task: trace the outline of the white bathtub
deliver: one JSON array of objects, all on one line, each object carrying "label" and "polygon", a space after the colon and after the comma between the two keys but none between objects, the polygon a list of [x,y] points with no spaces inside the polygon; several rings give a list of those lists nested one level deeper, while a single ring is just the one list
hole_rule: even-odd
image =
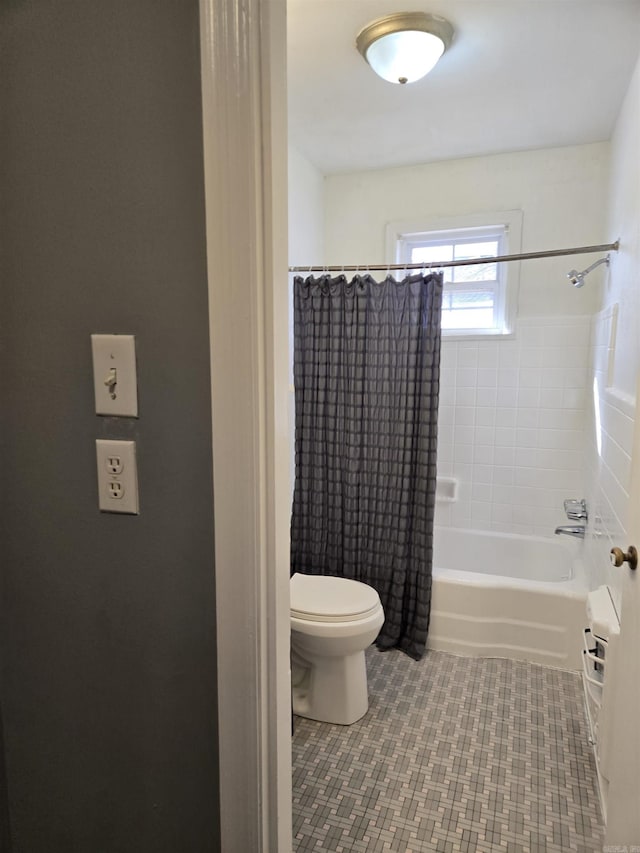
[{"label": "white bathtub", "polygon": [[434,534],[434,562],[431,617],[427,647],[468,656],[500,657],[524,660],[576,671],[581,669],[582,635],[585,621],[586,589],[583,567],[578,555],[581,549],[579,540],[555,539],[440,527],[436,527]]}]

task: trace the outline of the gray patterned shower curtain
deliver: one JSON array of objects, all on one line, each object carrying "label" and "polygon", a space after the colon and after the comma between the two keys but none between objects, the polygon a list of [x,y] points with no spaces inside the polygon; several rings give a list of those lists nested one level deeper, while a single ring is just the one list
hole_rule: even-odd
[{"label": "gray patterned shower curtain", "polygon": [[380,649],[399,648],[417,660],[424,654],[429,623],[436,477],[437,422],[441,333],[442,275],[413,275],[398,283],[391,276],[379,283],[370,276],[294,279],[294,370],[296,430],[295,443],[296,470],[291,530],[291,572],[350,577],[373,586],[381,597],[386,619],[376,643]]}]

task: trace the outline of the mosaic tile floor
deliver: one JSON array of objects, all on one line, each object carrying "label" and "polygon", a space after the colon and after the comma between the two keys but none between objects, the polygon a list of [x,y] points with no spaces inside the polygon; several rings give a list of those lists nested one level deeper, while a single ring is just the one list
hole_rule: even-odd
[{"label": "mosaic tile floor", "polygon": [[554,853],[602,851],[603,840],[594,760],[588,743],[579,676],[528,663],[496,659],[469,659],[431,651],[418,663],[399,652],[380,653],[372,646],[367,652],[370,704],[367,716],[348,728],[296,718],[293,742],[293,779],[294,851],[330,851],[474,853]]}]

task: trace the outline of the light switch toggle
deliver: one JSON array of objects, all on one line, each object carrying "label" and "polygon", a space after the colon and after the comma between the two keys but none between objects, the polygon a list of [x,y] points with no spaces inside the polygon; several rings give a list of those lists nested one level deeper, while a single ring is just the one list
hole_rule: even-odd
[{"label": "light switch toggle", "polygon": [[104,382],[105,386],[108,388],[111,399],[116,400],[116,391],[115,391],[117,383],[117,371],[115,368],[111,368]]},{"label": "light switch toggle", "polygon": [[96,414],[111,416],[138,417],[135,339],[133,335],[93,334],[91,339],[93,362],[93,373]]}]

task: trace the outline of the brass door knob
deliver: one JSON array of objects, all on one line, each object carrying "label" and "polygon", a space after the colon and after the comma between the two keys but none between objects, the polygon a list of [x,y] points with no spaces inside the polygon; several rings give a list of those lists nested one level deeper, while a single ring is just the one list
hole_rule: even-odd
[{"label": "brass door knob", "polygon": [[617,567],[621,567],[625,561],[628,563],[630,569],[634,570],[637,568],[638,560],[638,554],[637,549],[633,546],[629,546],[626,554],[619,548],[615,547],[611,549],[610,556],[611,564]]}]

